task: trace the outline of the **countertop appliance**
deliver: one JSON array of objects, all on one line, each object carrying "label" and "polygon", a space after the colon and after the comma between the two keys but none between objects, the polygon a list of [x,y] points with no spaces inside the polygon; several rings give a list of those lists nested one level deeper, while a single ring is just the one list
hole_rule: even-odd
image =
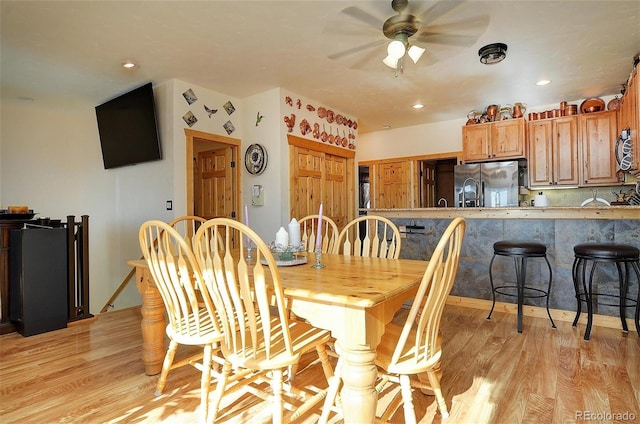
[{"label": "countertop appliance", "polygon": [[527,174],[519,170],[524,166],[517,161],[503,161],[501,162],[492,162],[458,165],[454,167],[454,195],[457,207],[519,207],[518,197],[520,181],[518,176]]}]

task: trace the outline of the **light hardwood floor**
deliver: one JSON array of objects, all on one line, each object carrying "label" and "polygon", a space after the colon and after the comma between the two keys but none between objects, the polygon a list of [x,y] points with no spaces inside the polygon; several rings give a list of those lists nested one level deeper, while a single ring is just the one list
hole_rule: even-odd
[{"label": "light hardwood floor", "polygon": [[[625,334],[619,329],[594,327],[590,342],[582,341],[583,324],[574,330],[569,322],[557,321],[558,329],[552,330],[546,318],[524,317],[524,334],[517,334],[515,315],[495,311],[491,321],[485,320],[486,311],[447,304],[442,323],[444,346],[442,388],[451,413],[445,423],[569,423],[587,421],[603,423],[640,422],[640,341],[635,331]],[[140,313],[138,308],[103,313],[93,322],[35,336],[23,337],[16,333],[0,336],[0,423],[196,423],[200,373],[191,366],[171,371],[165,394],[159,398],[153,395],[157,377],[145,376],[141,359]],[[220,423],[270,423],[268,407],[253,397],[241,393],[223,401]],[[434,398],[415,391],[414,396],[417,415],[423,423],[443,421],[437,412]],[[314,358],[307,355],[302,362],[312,365],[297,376],[296,384],[326,385],[320,366],[311,362]],[[389,389],[381,393],[380,404],[384,405],[394,393]],[[403,423],[402,410],[393,416],[393,422]],[[316,415],[306,421],[313,422]]]}]

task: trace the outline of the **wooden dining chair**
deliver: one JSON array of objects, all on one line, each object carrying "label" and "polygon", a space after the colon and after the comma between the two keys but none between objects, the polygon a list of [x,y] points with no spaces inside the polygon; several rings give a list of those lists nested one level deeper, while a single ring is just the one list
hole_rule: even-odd
[{"label": "wooden dining chair", "polygon": [[206,222],[205,218],[198,216],[190,215],[187,215],[176,218],[169,222],[169,225],[176,229],[189,244],[192,247],[193,239],[197,230],[202,223]]},{"label": "wooden dining chair", "polygon": [[[167,382],[169,371],[199,361],[203,358],[204,350],[175,363],[173,362],[178,349],[179,343],[175,342],[170,342],[163,362],[163,366],[155,390],[155,395],[160,396],[163,392]],[[202,217],[190,215],[186,215],[174,219],[167,224],[175,229],[185,240],[190,247],[193,248],[193,239],[198,228],[206,219]],[[199,296],[199,291],[195,294]]]},{"label": "wooden dining chair", "polygon": [[[298,221],[301,228],[301,239],[306,251],[311,252],[315,252],[318,231],[317,226],[319,215],[308,215],[302,218]],[[321,248],[322,253],[332,253],[338,237],[339,231],[335,222],[329,217],[323,216],[322,221],[322,230]]]},{"label": "wooden dining chair", "polygon": [[373,215],[368,215],[356,218],[348,223],[342,230],[339,235],[333,253],[353,256],[374,257],[396,259],[400,256],[401,242],[400,233],[398,228],[393,222],[386,218]]},{"label": "wooden dining chair", "polygon": [[[302,354],[316,349],[328,382],[333,373],[325,348],[330,336],[328,331],[316,328],[305,322],[289,320],[279,271],[274,258],[264,241],[246,225],[227,218],[215,218],[204,223],[195,235],[195,253],[206,283],[209,287],[221,318],[224,337],[220,347],[226,363],[218,380],[211,409],[216,411],[226,390],[227,378],[231,370],[252,370],[258,373],[262,381],[270,383],[266,388],[256,385],[256,378],[254,374],[245,379],[250,393],[272,401],[272,419],[274,423],[294,420],[301,417],[324,398],[325,391],[296,387],[285,384],[285,374],[291,366],[297,364]],[[242,253],[248,241],[255,245],[255,256],[248,262]],[[219,234],[223,234],[224,248],[220,249],[215,246]],[[306,393],[301,400],[299,393]],[[275,309],[271,300],[275,299]]]},{"label": "wooden dining chair", "polygon": [[[170,342],[163,364],[161,374],[156,387],[156,395],[160,395],[166,384],[168,371],[187,364],[191,364],[201,371],[201,390],[200,417],[202,422],[206,421],[208,413],[208,398],[213,365],[217,358],[214,354],[223,338],[214,303],[204,282],[191,246],[185,238],[169,224],[156,220],[144,222],[139,231],[139,241],[142,252],[165,306],[168,322],[166,329]],[[178,345],[194,345],[203,347],[203,351],[177,363],[173,362]],[[218,362],[222,366],[221,358]]]},{"label": "wooden dining chair", "polygon": [[[387,324],[381,340],[377,347],[375,363],[378,367],[380,380],[376,388],[380,393],[388,382],[399,384],[401,389],[387,407],[380,419],[385,423],[403,402],[404,405],[404,423],[417,423],[412,400],[412,387],[433,391],[443,419],[449,415],[440,385],[440,364],[442,352],[441,347],[440,323],[445,303],[456,277],[466,224],[463,218],[458,217],[451,222],[441,237],[430,259],[404,325],[400,326],[393,323]],[[336,367],[336,374],[331,381],[320,422],[326,422],[330,411],[335,409],[335,401],[340,384],[341,358]],[[417,375],[426,373],[429,383],[420,381]]]}]

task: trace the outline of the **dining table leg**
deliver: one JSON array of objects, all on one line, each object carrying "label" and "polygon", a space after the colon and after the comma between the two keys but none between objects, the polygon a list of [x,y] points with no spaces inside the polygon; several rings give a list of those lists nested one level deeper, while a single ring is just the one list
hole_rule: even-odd
[{"label": "dining table leg", "polygon": [[338,339],[336,348],[340,356],[343,360],[341,374],[343,386],[341,391],[342,411],[345,423],[374,423],[378,394],[375,388],[375,384],[377,376],[377,369],[374,361],[376,356],[375,352],[363,346],[361,349],[355,348],[345,348]]},{"label": "dining table leg", "polygon": [[141,314],[142,314],[141,328],[142,334],[142,361],[147,375],[155,375],[161,372],[163,360],[165,355],[165,334],[166,324],[164,303],[158,290],[147,268],[146,269],[136,268],[136,281],[138,290],[141,294],[142,300]]}]

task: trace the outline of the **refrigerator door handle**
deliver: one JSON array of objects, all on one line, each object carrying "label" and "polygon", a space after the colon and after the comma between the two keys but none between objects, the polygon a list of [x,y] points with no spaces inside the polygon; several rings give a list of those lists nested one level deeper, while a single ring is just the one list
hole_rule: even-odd
[{"label": "refrigerator door handle", "polygon": [[481,182],[481,187],[479,195],[479,202],[478,200],[479,205],[476,206],[484,207],[485,205],[485,183],[483,179]]}]

